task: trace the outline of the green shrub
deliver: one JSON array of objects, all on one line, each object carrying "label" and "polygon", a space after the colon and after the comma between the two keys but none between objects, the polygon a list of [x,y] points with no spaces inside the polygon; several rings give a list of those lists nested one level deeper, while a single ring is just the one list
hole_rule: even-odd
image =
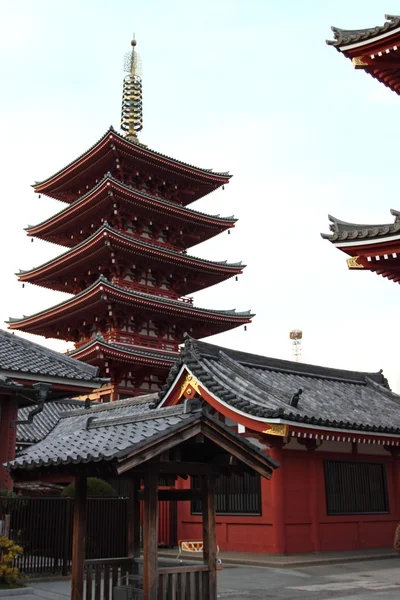
[{"label": "green shrub", "polygon": [[[117,497],[117,494],[115,490],[110,484],[103,480],[98,478],[87,478],[87,497]],[[61,496],[66,497],[75,497],[75,483],[71,483],[62,491]]]}]

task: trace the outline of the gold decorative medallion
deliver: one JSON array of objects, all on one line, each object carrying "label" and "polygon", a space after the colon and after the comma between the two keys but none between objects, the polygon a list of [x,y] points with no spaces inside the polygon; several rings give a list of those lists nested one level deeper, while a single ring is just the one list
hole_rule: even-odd
[{"label": "gold decorative medallion", "polygon": [[262,432],[269,435],[281,436],[282,437],[287,437],[289,428],[287,424],[282,424],[275,423],[271,424],[267,424],[267,428]]},{"label": "gold decorative medallion", "polygon": [[179,400],[183,395],[187,398],[193,397],[197,393],[201,395],[199,387],[199,383],[196,378],[195,378],[188,372],[181,386],[180,391],[178,398]]},{"label": "gold decorative medallion", "polygon": [[358,258],[359,260],[360,256],[354,256],[356,257],[351,257],[347,259],[346,258],[347,265],[349,269],[362,269],[366,268],[362,264],[358,262]]}]

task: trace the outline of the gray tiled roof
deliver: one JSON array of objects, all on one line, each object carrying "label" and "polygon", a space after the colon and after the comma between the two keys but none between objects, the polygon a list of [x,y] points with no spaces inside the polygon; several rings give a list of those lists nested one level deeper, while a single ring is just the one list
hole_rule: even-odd
[{"label": "gray tiled roof", "polygon": [[[79,408],[83,408],[83,401],[68,399],[64,399],[59,401],[45,402],[42,411],[35,415],[31,423],[17,425],[17,433],[16,438],[17,444],[32,444],[37,442],[44,438],[55,426],[58,422],[62,413]],[[18,410],[18,421],[26,420],[33,407],[29,405]]]},{"label": "gray tiled roof", "polygon": [[[195,340],[187,336],[177,365],[172,368],[166,384],[158,396],[162,400],[183,364],[187,366],[197,379],[214,395],[233,407],[253,416],[263,418],[279,418],[295,422],[329,427],[400,434],[400,397],[391,392],[382,372],[370,373],[335,369],[282,360],[235,351]],[[291,399],[301,388],[302,392],[297,409],[290,405]]]},{"label": "gray tiled roof", "polygon": [[98,382],[98,368],[84,363],[55,351],[49,349],[23,338],[0,329],[0,371],[15,373],[15,376],[20,373],[84,381],[89,381]]},{"label": "gray tiled roof", "polygon": [[391,209],[391,213],[395,218],[394,223],[388,224],[378,224],[372,225],[348,223],[349,222],[342,221],[330,215],[327,216],[331,222],[329,227],[332,233],[328,234],[321,233],[321,237],[334,243],[344,241],[354,241],[366,239],[366,241],[382,237],[398,236],[400,231],[400,212],[393,209]]},{"label": "gray tiled roof", "polygon": [[254,445],[238,436],[218,421],[203,411],[186,412],[184,403],[170,408],[155,409],[153,401],[158,397],[154,394],[138,398],[125,400],[85,410],[69,411],[62,415],[59,422],[43,440],[24,451],[14,460],[7,464],[13,470],[83,463],[111,461],[122,458],[164,437],[178,431],[183,427],[203,421],[210,421],[218,428],[235,439],[273,468],[279,465],[276,462],[260,452]]},{"label": "gray tiled roof", "polygon": [[331,28],[334,34],[334,40],[327,40],[326,43],[337,47],[345,46],[369,40],[373,41],[373,38],[396,29],[400,26],[400,16],[386,15],[385,16],[386,21],[383,26],[378,26],[371,28],[367,28],[356,30],[347,30],[334,27]]}]

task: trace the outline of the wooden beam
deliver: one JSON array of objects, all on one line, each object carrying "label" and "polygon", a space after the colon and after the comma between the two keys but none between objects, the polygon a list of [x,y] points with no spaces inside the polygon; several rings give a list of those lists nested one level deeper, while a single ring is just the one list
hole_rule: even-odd
[{"label": "wooden beam", "polygon": [[[127,516],[128,540],[128,557],[133,558],[135,561],[140,558],[140,499],[139,494],[140,482],[140,478],[134,478],[129,480],[129,485],[128,512]],[[138,562],[134,562],[133,566],[134,574],[138,574]]]},{"label": "wooden beam", "polygon": [[158,474],[155,470],[150,470],[145,474],[144,489],[145,496],[144,503],[144,516],[143,520],[144,532],[144,600],[157,600],[158,592],[158,559],[157,555],[158,549],[158,497],[157,493],[158,483]]},{"label": "wooden beam", "polygon": [[77,475],[75,482],[75,498],[74,507],[73,530],[72,557],[72,567],[71,600],[83,600],[84,596],[84,566],[85,552],[86,530],[86,508],[87,480],[85,476]]},{"label": "wooden beam", "polygon": [[116,467],[116,469],[119,475],[134,468],[145,461],[149,460],[191,438],[200,433],[201,426],[199,422],[188,425],[187,429],[177,432],[173,431],[167,436],[161,440],[157,440],[148,447],[146,447],[141,451],[133,452],[126,458],[121,461],[120,465]]},{"label": "wooden beam", "polygon": [[216,568],[217,552],[216,529],[216,505],[215,492],[216,484],[214,475],[207,475],[202,477],[202,502],[203,524],[203,561],[208,567],[209,574],[208,583],[208,588],[206,592],[205,600],[217,600],[217,573]]}]

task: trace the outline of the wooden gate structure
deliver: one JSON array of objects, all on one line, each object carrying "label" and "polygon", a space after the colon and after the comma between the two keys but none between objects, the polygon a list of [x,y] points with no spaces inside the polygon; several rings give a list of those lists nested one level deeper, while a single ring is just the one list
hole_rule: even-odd
[{"label": "wooden gate structure", "polygon": [[[184,597],[193,600],[217,600],[217,557],[215,489],[216,478],[222,474],[240,474],[252,469],[269,480],[278,463],[245,439],[234,432],[202,408],[198,401],[188,400],[178,406],[156,409],[151,402],[145,411],[142,400],[138,400],[139,412],[135,403],[125,406],[123,416],[115,416],[115,412],[83,410],[74,411],[65,418],[40,442],[8,464],[13,476],[38,477],[48,474],[67,474],[75,477],[76,487],[73,521],[72,577],[71,600],[108,600],[121,577],[128,574],[137,581],[143,600],[179,600]],[[85,561],[85,540],[87,525],[87,480],[89,476],[108,478],[117,476],[129,481],[129,506],[127,522],[128,538],[128,556],[109,560],[107,558]],[[201,495],[203,524],[203,562],[189,567],[181,565],[165,566],[158,564],[158,500],[191,501],[196,493]],[[159,489],[160,480],[170,477],[194,476],[201,479],[201,490]],[[140,504],[143,500],[143,558],[140,557]]]}]

